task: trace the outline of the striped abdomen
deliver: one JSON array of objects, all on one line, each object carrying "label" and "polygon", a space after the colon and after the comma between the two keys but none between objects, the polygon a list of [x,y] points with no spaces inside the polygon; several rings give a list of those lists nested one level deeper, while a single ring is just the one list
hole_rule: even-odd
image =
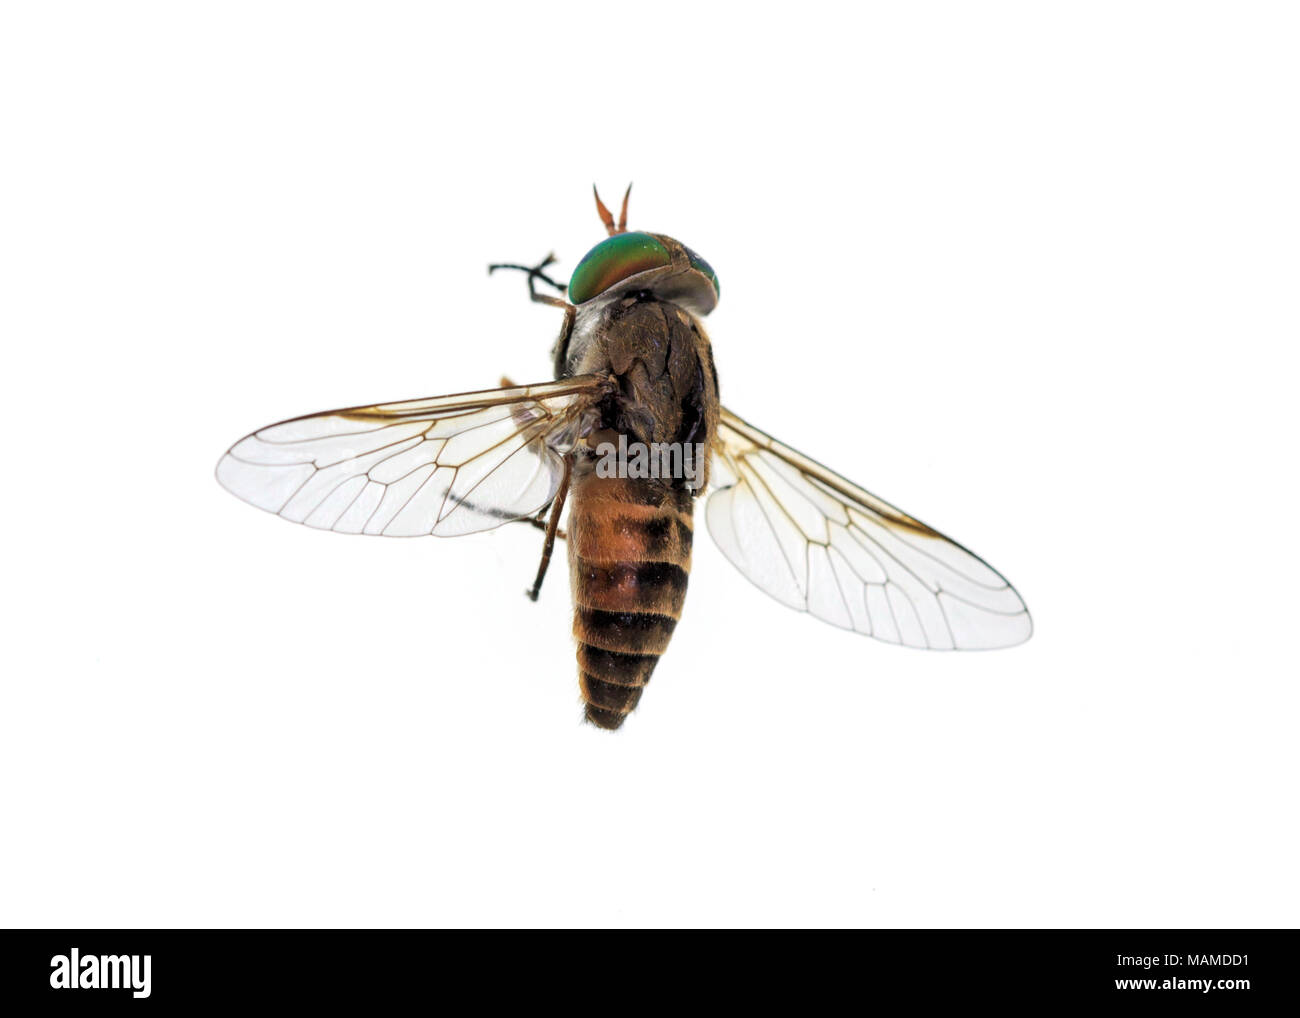
[{"label": "striped abdomen", "polygon": [[666,649],[682,610],[688,579],[692,538],[692,500],[689,494],[660,482],[605,478],[586,472],[574,477],[568,523],[568,543],[580,685],[586,704],[586,719],[602,728],[617,729],[637,704],[660,656]]}]

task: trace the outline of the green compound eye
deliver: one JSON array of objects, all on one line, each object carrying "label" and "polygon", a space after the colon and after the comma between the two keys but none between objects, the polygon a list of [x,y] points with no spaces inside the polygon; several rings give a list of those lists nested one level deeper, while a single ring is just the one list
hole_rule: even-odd
[{"label": "green compound eye", "polygon": [[[580,304],[597,296],[628,277],[643,271],[668,265],[671,260],[668,250],[651,235],[639,232],[631,232],[612,236],[591,249],[574,270],[568,284],[569,299],[575,304]],[[712,272],[706,268],[700,271]]]},{"label": "green compound eye", "polygon": [[716,274],[709,263],[689,248],[683,245],[688,256],[692,267],[706,276],[712,284],[716,295],[720,298],[720,283]]}]

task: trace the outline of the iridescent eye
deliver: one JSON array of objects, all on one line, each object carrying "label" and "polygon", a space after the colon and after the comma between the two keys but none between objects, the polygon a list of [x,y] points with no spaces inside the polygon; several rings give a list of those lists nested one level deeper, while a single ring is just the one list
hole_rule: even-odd
[{"label": "iridescent eye", "polygon": [[702,273],[709,279],[712,284],[716,294],[720,298],[720,283],[714,271],[707,261],[698,255],[691,249],[682,245],[689,257],[691,267]]},{"label": "iridescent eye", "polygon": [[638,231],[611,236],[588,252],[572,273],[568,286],[569,300],[578,305],[597,296],[632,275],[651,269],[668,265],[671,260],[668,250],[653,236]]}]

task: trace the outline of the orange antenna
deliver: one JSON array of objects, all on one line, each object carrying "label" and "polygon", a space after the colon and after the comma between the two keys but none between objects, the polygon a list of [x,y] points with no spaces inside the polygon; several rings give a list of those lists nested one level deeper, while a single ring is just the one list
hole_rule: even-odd
[{"label": "orange antenna", "polygon": [[616,225],[612,214],[602,201],[594,184],[593,188],[598,214],[607,231],[610,236],[626,232],[628,204],[632,184],[629,183],[623,200],[619,219]]}]

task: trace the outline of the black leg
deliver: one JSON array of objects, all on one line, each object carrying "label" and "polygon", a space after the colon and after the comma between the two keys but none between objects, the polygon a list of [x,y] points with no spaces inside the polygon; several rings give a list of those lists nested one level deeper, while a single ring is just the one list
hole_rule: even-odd
[{"label": "black leg", "polygon": [[[527,523],[544,532],[548,529],[548,522],[545,512],[537,517],[519,520],[515,522]],[[567,536],[564,530],[556,528],[555,537],[560,540],[566,540]]]},{"label": "black leg", "polygon": [[564,299],[537,293],[535,286],[538,279],[564,294],[568,287],[550,278],[543,270],[556,261],[553,253],[547,256],[539,265],[532,267],[509,263],[489,264],[489,275],[498,269],[506,269],[526,272],[530,297],[532,301],[563,309],[565,314],[560,334],[553,348],[554,371],[556,379],[564,377],[568,351],[568,344],[576,314],[576,307]]},{"label": "black leg", "polygon": [[539,265],[531,267],[517,264],[507,263],[492,264],[488,266],[489,275],[499,269],[517,270],[526,273],[530,297],[534,301],[559,306],[569,306],[566,302],[556,298],[538,294],[535,289],[537,279],[554,288],[562,295],[567,292],[567,285],[557,282],[550,277],[543,271],[557,260],[552,252]]},{"label": "black leg", "polygon": [[559,521],[566,499],[571,477],[572,465],[572,456],[566,456],[563,461],[564,467],[560,485],[552,504],[550,518],[546,528],[546,536],[541,560],[536,578],[532,587],[527,593],[531,600],[536,601],[549,565],[555,539],[557,535]]}]

